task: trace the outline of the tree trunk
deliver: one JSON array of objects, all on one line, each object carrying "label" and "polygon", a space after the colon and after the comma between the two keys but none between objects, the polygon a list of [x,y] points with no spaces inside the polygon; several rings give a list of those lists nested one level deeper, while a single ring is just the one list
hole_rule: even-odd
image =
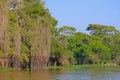
[{"label": "tree trunk", "polygon": [[4,53],[8,53],[8,41],[6,40],[8,40],[7,36],[7,32],[6,29],[8,24],[7,11],[8,9],[7,4],[7,0],[1,0],[0,7],[0,46],[2,49],[3,54]]},{"label": "tree trunk", "polygon": [[14,47],[15,53],[13,61],[14,66],[12,67],[14,68],[18,69],[16,68],[21,68],[20,61],[20,41],[21,43],[20,39],[21,41],[20,36],[20,32],[18,32],[14,37]]}]

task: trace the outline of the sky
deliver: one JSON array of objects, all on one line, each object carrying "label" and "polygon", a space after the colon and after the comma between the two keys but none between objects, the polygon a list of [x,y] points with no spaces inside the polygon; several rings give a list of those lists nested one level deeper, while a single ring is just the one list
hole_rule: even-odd
[{"label": "sky", "polygon": [[114,26],[119,30],[120,30],[120,0],[43,0],[46,2],[45,5],[49,10],[52,16],[56,18],[58,20],[58,24],[57,27],[66,26],[71,26],[76,28],[78,32],[79,31],[82,32],[86,32],[86,28],[88,27],[88,24],[100,24]]}]

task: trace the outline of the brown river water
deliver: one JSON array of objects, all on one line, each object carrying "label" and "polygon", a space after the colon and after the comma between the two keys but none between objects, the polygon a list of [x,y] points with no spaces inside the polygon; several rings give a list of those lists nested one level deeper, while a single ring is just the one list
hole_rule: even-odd
[{"label": "brown river water", "polygon": [[94,69],[74,69],[72,70],[49,70],[33,71],[31,72],[27,71],[23,71],[7,72],[1,72],[0,75],[0,80],[120,80],[120,69],[114,69],[110,70],[100,69],[101,70],[97,69],[98,70]]}]

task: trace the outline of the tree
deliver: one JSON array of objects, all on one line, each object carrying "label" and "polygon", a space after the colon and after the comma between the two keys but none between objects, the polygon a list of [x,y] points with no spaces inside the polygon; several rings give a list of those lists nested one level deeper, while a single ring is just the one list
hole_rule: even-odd
[{"label": "tree", "polygon": [[8,13],[7,12],[8,8],[7,4],[8,4],[7,0],[1,0],[0,3],[0,51],[4,54],[8,54],[8,41],[7,43],[8,37],[6,36],[8,36],[7,32],[6,29],[7,31],[8,21],[7,15]]},{"label": "tree", "polygon": [[21,13],[20,11],[19,13],[21,20],[22,38],[22,43],[24,43],[27,47],[28,45],[28,47],[30,51],[30,58],[29,62],[31,70],[32,69],[38,69],[42,68],[46,66],[50,55],[50,46],[51,36],[51,32],[52,26],[56,25],[55,24],[55,20],[50,14],[48,10],[48,9],[45,8],[43,2],[42,2],[38,0],[35,1],[33,0],[29,1],[24,1],[24,6]]},{"label": "tree", "polygon": [[10,66],[16,69],[21,68],[20,56],[21,56],[20,50],[21,44],[21,29],[19,18],[20,20],[19,16],[20,17],[18,14],[19,10],[20,11],[22,7],[21,4],[22,6],[23,2],[22,0],[11,0],[9,1],[10,9],[8,13],[9,13],[9,17],[8,15],[9,19],[9,25],[8,29],[10,44],[10,49],[14,50],[14,56],[13,54],[11,55],[10,53],[9,57],[11,58],[13,55],[13,59],[9,61],[12,61],[8,64],[14,64]]},{"label": "tree", "polygon": [[59,28],[54,28],[52,32],[54,32],[53,36],[52,34],[51,47],[51,54],[50,61],[51,65],[65,65],[69,64],[69,60],[67,60],[71,58],[69,57],[72,57],[67,55],[71,55],[71,51],[68,50],[68,38],[74,34],[72,32],[76,31],[75,30],[75,28],[66,26],[64,26],[62,27],[58,29]]},{"label": "tree", "polygon": [[120,32],[116,29],[115,28],[114,26],[109,26],[97,24],[89,24],[89,26],[87,28],[88,32],[89,30],[91,35],[99,36],[103,37],[101,36],[112,35],[119,33]]},{"label": "tree", "polygon": [[59,32],[61,35],[68,36],[72,36],[76,31],[77,30],[73,27],[67,26],[62,26],[64,27],[60,27]]},{"label": "tree", "polygon": [[90,43],[90,36],[84,33],[78,32],[76,33],[75,34],[75,35],[68,40],[69,44],[69,50],[70,50],[74,53],[73,57],[74,56],[77,62],[77,64],[81,64],[86,63],[88,62],[86,60],[91,52]]},{"label": "tree", "polygon": [[[110,48],[103,44],[101,39],[98,37],[97,38],[93,36],[92,39],[91,45],[90,45],[92,52],[93,55],[96,55],[97,58],[99,58],[99,62],[96,63],[105,63],[110,61],[111,57]],[[95,61],[95,60],[94,59],[94,61]]]}]

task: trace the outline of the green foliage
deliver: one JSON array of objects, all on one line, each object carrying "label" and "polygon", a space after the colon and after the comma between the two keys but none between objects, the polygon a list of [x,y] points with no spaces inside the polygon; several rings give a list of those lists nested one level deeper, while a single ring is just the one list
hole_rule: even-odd
[{"label": "green foliage", "polygon": [[9,54],[12,55],[16,54],[15,53],[14,48],[10,48]]},{"label": "green foliage", "polygon": [[61,43],[54,39],[52,39],[51,46],[51,57],[55,57],[58,58],[63,57],[61,56],[65,53],[66,49],[65,46],[61,44]]},{"label": "green foliage", "polygon": [[0,58],[6,58],[7,56],[8,55],[4,54],[2,50],[0,48]]},{"label": "green foliage", "polygon": [[29,53],[29,49],[27,45],[26,47],[26,45],[22,43],[21,46],[21,53],[26,54],[24,53],[28,54]]},{"label": "green foliage", "polygon": [[20,59],[21,63],[22,62],[24,61],[28,63],[29,62],[29,58],[28,55],[24,54],[21,54]]},{"label": "green foliage", "polygon": [[102,37],[101,39],[101,36],[93,36],[95,35],[90,36],[86,34],[82,33],[76,33],[75,35],[70,38],[69,37],[68,43],[69,41],[69,51],[70,49],[73,53],[74,51],[74,55],[77,61],[77,64],[96,64],[109,62],[111,58],[110,48],[104,44],[102,43],[104,42]]},{"label": "green foliage", "polygon": [[28,47],[27,45],[26,47],[26,45],[22,43],[21,46],[21,54],[20,59],[21,63],[23,61],[29,62],[29,51],[30,51]]},{"label": "green foliage", "polygon": [[56,19],[52,18],[52,24],[53,24],[51,28],[51,34],[52,36],[57,34],[57,30],[56,26],[58,22],[57,21]]},{"label": "green foliage", "polygon": [[90,31],[91,34],[96,36],[100,36],[103,37],[101,36],[111,35],[118,34],[120,32],[116,29],[115,28],[114,26],[109,26],[97,24],[89,24],[89,27],[87,27],[87,30]]},{"label": "green foliage", "polygon": [[9,26],[8,24],[9,28],[8,26],[7,30],[10,37],[11,38],[13,38],[14,35],[20,32],[20,29],[18,21],[18,15],[11,11],[8,12],[9,20]]},{"label": "green foliage", "polygon": [[6,68],[0,68],[0,72],[12,72],[14,70],[12,68],[8,68],[4,67]]},{"label": "green foliage", "polygon": [[0,58],[6,58],[6,54],[4,54],[0,52]]},{"label": "green foliage", "polygon": [[30,15],[32,17],[43,16],[48,12],[46,8],[45,10],[43,3],[42,3],[39,1],[35,2],[33,5],[33,3],[29,3],[29,5],[27,2],[26,7],[26,11],[25,9],[26,14]]},{"label": "green foliage", "polygon": [[60,34],[66,36],[71,36],[75,33],[76,29],[74,27],[64,26],[60,28],[59,31]]}]

